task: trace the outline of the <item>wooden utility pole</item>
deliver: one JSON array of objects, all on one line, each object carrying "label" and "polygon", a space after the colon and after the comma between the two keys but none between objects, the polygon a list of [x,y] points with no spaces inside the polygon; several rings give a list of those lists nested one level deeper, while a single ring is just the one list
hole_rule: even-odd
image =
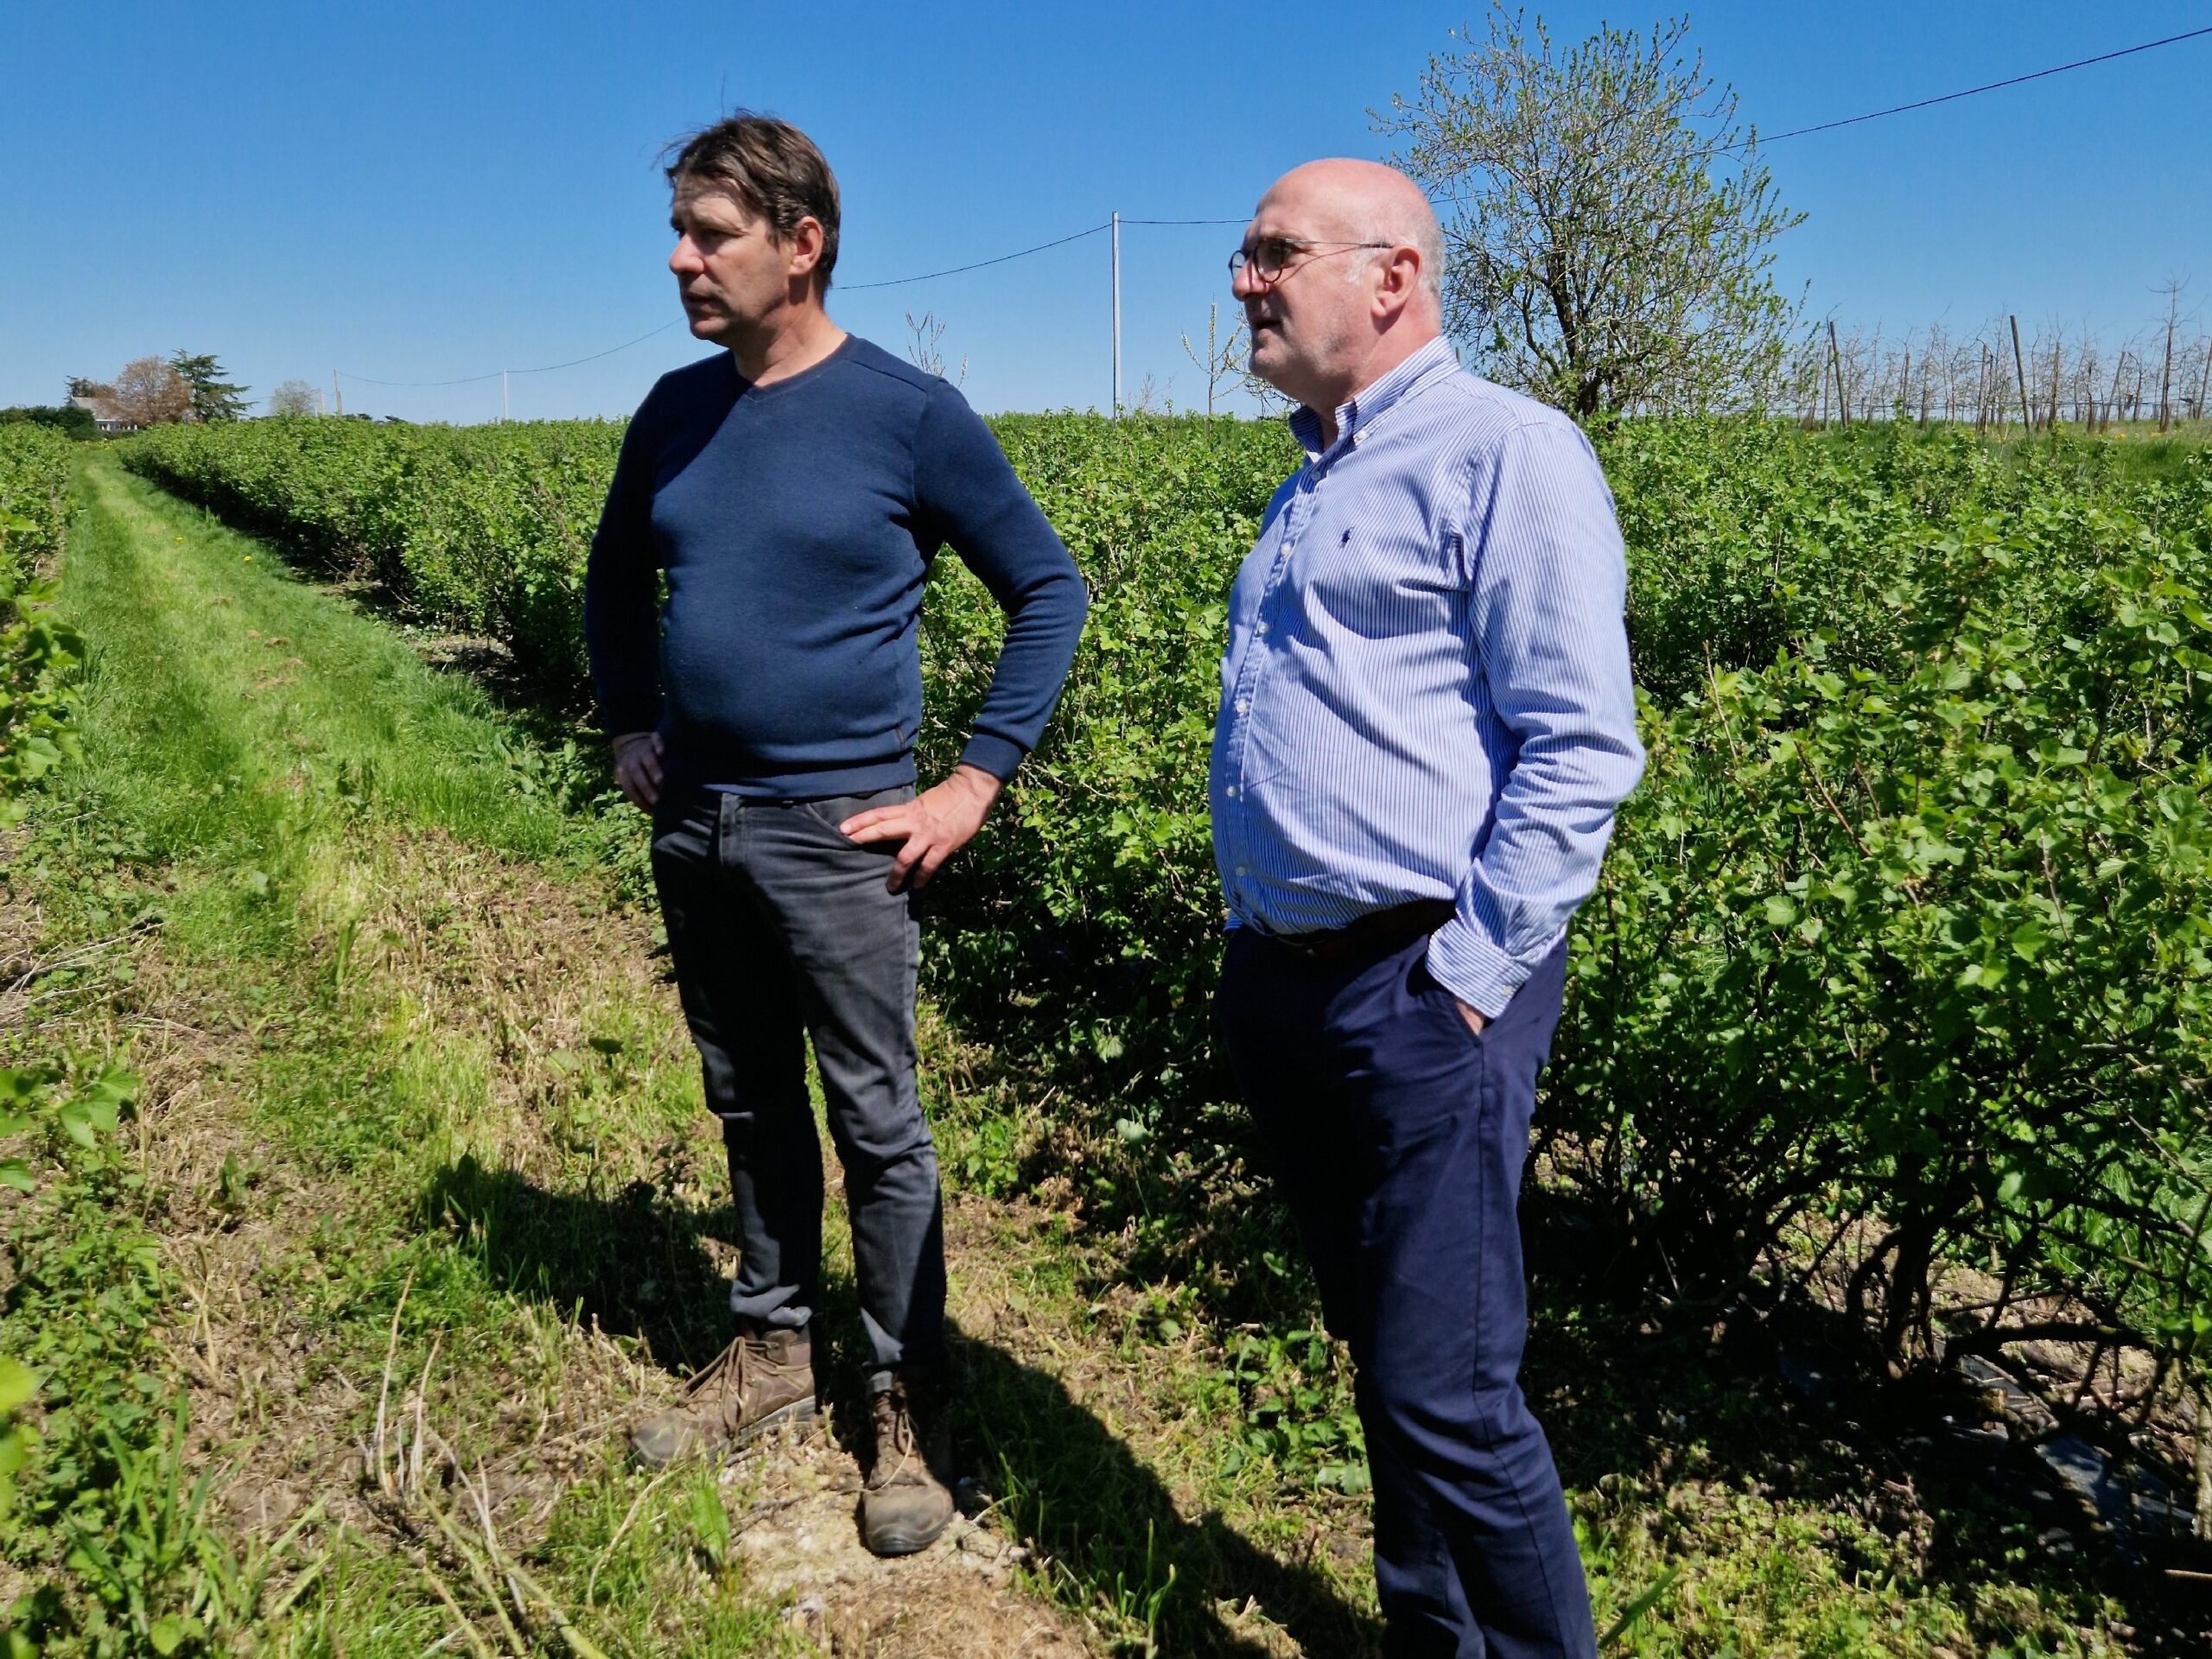
[{"label": "wooden utility pole", "polygon": [[1991,377],[1992,356],[1991,347],[1984,341],[1975,404],[1975,432],[1978,438],[1985,435],[1988,421],[1990,399],[1988,388]]},{"label": "wooden utility pole", "polygon": [[1110,264],[1111,309],[1112,404],[1111,415],[1117,419],[1121,416],[1122,400],[1120,232],[1121,222],[1118,209],[1111,214]]},{"label": "wooden utility pole", "polygon": [[1827,324],[1831,352],[1831,364],[1842,427],[1847,430],[1852,424],[1849,404],[1844,385],[1835,324],[1831,317]]},{"label": "wooden utility pole", "polygon": [[2052,351],[2047,430],[2055,434],[2058,427],[2061,385],[2061,345],[2055,341]]},{"label": "wooden utility pole", "polygon": [[2015,361],[2018,393],[2024,423],[2024,437],[2032,436],[2033,423],[2030,415],[2024,363],[2016,315],[2009,317]]}]

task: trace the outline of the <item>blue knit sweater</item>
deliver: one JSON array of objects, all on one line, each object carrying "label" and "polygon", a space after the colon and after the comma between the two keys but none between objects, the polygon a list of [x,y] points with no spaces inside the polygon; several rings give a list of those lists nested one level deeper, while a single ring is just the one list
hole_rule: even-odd
[{"label": "blue knit sweater", "polygon": [[[930,561],[949,545],[988,586],[1008,615],[1007,634],[963,760],[1005,779],[1039,739],[1071,659],[1087,607],[1074,563],[982,423],[953,387],[851,336],[829,359],[784,381],[751,385],[724,352],[663,377],[630,423],[587,568],[584,628],[595,692],[608,734],[659,730],[671,779],[779,799],[863,793],[915,779],[912,748],[923,711],[918,623]],[[667,600],[656,616],[657,575],[665,572]]]}]

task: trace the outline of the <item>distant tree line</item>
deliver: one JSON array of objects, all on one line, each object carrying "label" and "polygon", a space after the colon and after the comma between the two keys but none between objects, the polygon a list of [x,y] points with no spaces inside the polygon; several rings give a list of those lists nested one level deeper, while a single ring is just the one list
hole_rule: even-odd
[{"label": "distant tree line", "polygon": [[72,404],[57,406],[12,406],[0,409],[0,425],[30,424],[51,428],[75,439],[90,439],[98,435],[98,425],[91,410]]},{"label": "distant tree line", "polygon": [[[194,353],[180,349],[166,359],[151,355],[127,362],[110,381],[73,376],[67,384],[71,406],[97,429],[110,422],[130,429],[191,421],[217,423],[240,419],[247,410],[246,386],[227,381],[219,359],[213,353]],[[60,426],[79,435],[86,435],[81,423],[58,411],[42,423]]]}]

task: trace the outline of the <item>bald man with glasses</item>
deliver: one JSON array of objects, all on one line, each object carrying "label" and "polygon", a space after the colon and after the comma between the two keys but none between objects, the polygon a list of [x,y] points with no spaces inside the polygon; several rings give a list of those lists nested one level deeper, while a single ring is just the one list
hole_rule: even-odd
[{"label": "bald man with glasses", "polygon": [[1568,921],[1593,886],[1615,810],[1642,773],[1623,616],[1625,562],[1610,495],[1586,440],[1564,415],[1461,372],[1440,332],[1441,233],[1424,198],[1403,175],[1370,162],[1328,160],[1290,172],[1264,195],[1230,269],[1252,340],[1252,371],[1299,404],[1290,421],[1306,461],[1276,493],[1233,588],[1210,783],[1214,846],[1230,922],[1219,1005],[1229,1056],[1319,1280],[1328,1327],[1351,1346],[1374,1483],[1376,1578],[1389,1656],[1593,1656],[1596,1645],[1585,1579],[1550,1449],[1517,1384],[1527,1312],[1516,1205],[1540,1071],[1561,1007]]}]

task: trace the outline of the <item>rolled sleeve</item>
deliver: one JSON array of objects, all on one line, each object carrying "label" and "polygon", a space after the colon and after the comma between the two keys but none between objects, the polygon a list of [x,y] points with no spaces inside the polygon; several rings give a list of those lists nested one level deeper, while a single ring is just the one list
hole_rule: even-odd
[{"label": "rolled sleeve", "polygon": [[1494,1018],[1565,932],[1575,910],[1593,888],[1617,810],[1643,772],[1624,619],[1626,562],[1611,496],[1586,439],[1564,417],[1516,425],[1502,442],[1472,506],[1468,606],[1472,645],[1496,715],[1516,743],[1489,830],[1455,895],[1455,916],[1432,938],[1427,959],[1435,979],[1476,1011]]}]

